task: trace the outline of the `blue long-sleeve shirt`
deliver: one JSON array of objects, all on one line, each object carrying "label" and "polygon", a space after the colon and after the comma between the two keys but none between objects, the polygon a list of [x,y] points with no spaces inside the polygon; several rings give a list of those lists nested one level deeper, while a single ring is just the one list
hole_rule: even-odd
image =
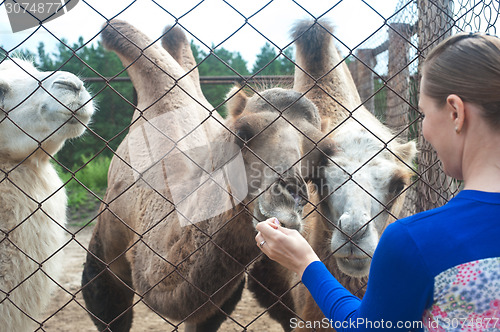
[{"label": "blue long-sleeve shirt", "polygon": [[327,318],[331,319],[331,325],[339,331],[354,331],[392,329],[407,331],[464,331],[500,331],[500,257],[500,193],[493,193],[464,190],[442,207],[399,220],[387,227],[373,256],[366,293],[362,301],[343,288],[321,262],[314,262],[309,265],[302,276],[302,280]]}]

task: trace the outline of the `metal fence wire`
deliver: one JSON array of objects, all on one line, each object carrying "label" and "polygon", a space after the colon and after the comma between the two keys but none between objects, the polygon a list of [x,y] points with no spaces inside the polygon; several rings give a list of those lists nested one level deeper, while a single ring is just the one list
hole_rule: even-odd
[{"label": "metal fence wire", "polygon": [[[301,231],[336,277],[356,295],[363,297],[367,280],[367,269],[373,250],[364,244],[366,234],[379,231],[396,219],[442,205],[457,193],[461,184],[445,176],[433,148],[422,138],[417,104],[420,65],[428,50],[443,38],[459,31],[495,33],[500,8],[498,1],[400,0],[392,14],[379,11],[375,1],[355,1],[380,19],[381,25],[354,47],[340,37],[325,18],[331,16],[334,24],[336,9],[354,0],[333,1],[324,11],[313,10],[316,2],[280,1],[279,5],[296,7],[307,20],[295,26],[287,46],[281,47],[252,23],[255,17],[266,16],[266,9],[279,0],[272,0],[249,12],[230,1],[217,1],[244,23],[226,39],[239,37],[240,29],[251,29],[273,47],[276,56],[253,74],[241,73],[217,53],[223,43],[210,47],[182,20],[186,15],[202,15],[196,8],[204,5],[204,0],[181,14],[171,12],[169,2],[151,1],[157,11],[163,11],[173,22],[161,36],[149,36],[119,18],[135,1],[106,16],[100,6],[83,0],[79,4],[101,16],[104,24],[98,34],[74,48],[51,32],[47,22],[37,27],[50,33],[70,58],[53,73],[40,73],[16,56],[30,38],[10,49],[3,47],[0,71],[0,331],[288,331],[304,326],[312,330],[326,330],[325,321],[297,276],[264,257],[255,243],[255,223],[276,216],[284,226]],[[97,142],[73,168],[57,152],[64,140],[77,136],[84,130]],[[81,54],[83,48],[99,40],[119,57],[123,66],[120,72],[110,73]],[[101,132],[89,121],[93,101],[107,91],[115,98],[98,106],[110,123],[125,118],[126,124],[111,134]],[[104,155],[112,154],[105,193],[81,174],[92,171]],[[237,85],[212,106],[202,92],[208,87]],[[231,76],[203,76],[200,67],[214,62],[231,71]],[[293,73],[278,76],[266,74],[276,61],[293,62]],[[84,79],[89,95],[77,77],[64,72],[71,59],[79,61],[80,69],[75,73],[92,72]],[[83,207],[71,200],[66,212],[64,190],[71,199],[76,188],[85,190]],[[197,64],[190,43],[191,39],[210,51]],[[385,168],[375,177],[367,178],[380,163]],[[78,138],[66,145],[69,150],[77,148]],[[120,113],[118,103],[131,110],[128,114]],[[63,120],[54,120],[56,112],[67,114]],[[2,10],[18,1],[2,1]],[[411,141],[416,142],[420,153],[415,154]],[[339,52],[327,47],[332,42]]]}]

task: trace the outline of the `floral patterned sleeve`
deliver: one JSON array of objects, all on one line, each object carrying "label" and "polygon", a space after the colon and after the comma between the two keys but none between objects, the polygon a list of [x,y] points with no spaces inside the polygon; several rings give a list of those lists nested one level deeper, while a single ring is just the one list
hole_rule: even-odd
[{"label": "floral patterned sleeve", "polygon": [[434,278],[434,300],[432,305],[424,314],[425,327],[427,331],[496,331],[500,330],[500,258],[489,258],[462,264],[444,271]]}]

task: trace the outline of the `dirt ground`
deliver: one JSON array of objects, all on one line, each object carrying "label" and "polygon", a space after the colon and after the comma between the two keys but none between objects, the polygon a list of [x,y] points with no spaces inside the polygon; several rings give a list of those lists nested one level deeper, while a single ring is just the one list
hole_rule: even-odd
[{"label": "dirt ground", "polygon": [[[88,226],[80,231],[75,227],[71,227],[70,231],[77,234],[64,249],[65,257],[65,263],[63,275],[61,279],[61,288],[54,292],[51,302],[46,311],[45,317],[46,321],[43,325],[43,330],[53,332],[93,332],[97,331],[84,307],[84,302],[80,291],[81,281],[81,275],[86,254],[86,250],[92,231],[92,227]],[[283,331],[278,323],[272,320],[265,311],[245,288],[242,299],[231,316],[235,321],[226,320],[219,331],[227,332],[243,331],[274,332],[279,332]],[[174,322],[161,317],[139,301],[134,308],[134,320],[131,332],[164,331],[184,331],[184,324],[178,325]]]}]

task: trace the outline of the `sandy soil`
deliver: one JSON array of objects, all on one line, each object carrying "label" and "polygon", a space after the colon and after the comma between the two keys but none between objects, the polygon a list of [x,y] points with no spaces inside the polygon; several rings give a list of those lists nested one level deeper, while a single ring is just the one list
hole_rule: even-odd
[{"label": "sandy soil", "polygon": [[[84,302],[80,290],[81,275],[86,254],[86,250],[92,231],[92,226],[81,229],[73,227],[69,230],[77,235],[75,236],[64,249],[65,257],[64,273],[61,279],[61,287],[53,295],[45,316],[46,320],[43,326],[43,331],[58,332],[93,332],[97,331],[85,309]],[[245,289],[242,299],[231,316],[234,321],[227,319],[219,331],[244,331],[275,332],[282,331],[281,327],[265,313],[265,308],[259,306],[250,293]],[[134,311],[134,323],[131,331],[135,332],[152,331],[184,331],[183,324],[178,325],[174,322],[160,316],[154,312],[141,302],[137,301]]]}]

